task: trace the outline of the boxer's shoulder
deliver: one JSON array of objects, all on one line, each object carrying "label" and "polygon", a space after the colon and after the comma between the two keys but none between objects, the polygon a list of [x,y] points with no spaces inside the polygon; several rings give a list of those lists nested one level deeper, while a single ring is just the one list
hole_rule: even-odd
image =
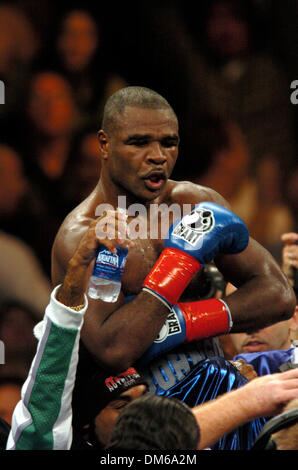
[{"label": "boxer's shoulder", "polygon": [[90,224],[95,218],[92,206],[88,198],[72,210],[64,219],[56,235],[52,249],[52,266],[55,270],[55,266],[59,265],[62,271],[66,271],[67,265],[68,262],[75,252],[81,239],[87,230]]},{"label": "boxer's shoulder", "polygon": [[228,207],[227,201],[217,192],[211,188],[205,186],[199,185],[189,181],[179,181],[169,180],[168,183],[167,193],[164,197],[168,199],[167,203],[188,204],[195,204],[206,201],[214,202],[223,206]]},{"label": "boxer's shoulder", "polygon": [[68,238],[80,239],[85,232],[88,228],[90,224],[96,217],[96,209],[98,205],[102,202],[97,192],[93,191],[89,196],[78,205],[66,216],[61,225],[57,234],[57,238],[62,240],[66,238],[68,241]]}]

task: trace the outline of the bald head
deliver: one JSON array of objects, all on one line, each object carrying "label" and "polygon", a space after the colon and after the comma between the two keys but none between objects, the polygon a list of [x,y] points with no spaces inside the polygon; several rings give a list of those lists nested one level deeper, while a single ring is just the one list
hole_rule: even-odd
[{"label": "bald head", "polygon": [[170,110],[176,118],[175,112],[165,98],[164,98],[156,92],[146,87],[131,86],[129,87],[123,88],[110,96],[105,105],[102,123],[102,129],[108,133],[112,132],[119,127],[121,118],[123,116],[126,106],[148,109],[163,109]]}]

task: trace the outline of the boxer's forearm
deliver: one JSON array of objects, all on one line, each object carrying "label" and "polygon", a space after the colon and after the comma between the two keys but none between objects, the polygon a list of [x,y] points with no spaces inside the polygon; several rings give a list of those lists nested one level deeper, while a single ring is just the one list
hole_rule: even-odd
[{"label": "boxer's forearm", "polygon": [[77,257],[73,257],[69,262],[68,267],[63,284],[61,285],[59,289],[56,297],[58,301],[69,307],[83,305],[84,303],[84,296],[86,288],[86,279],[89,272],[88,266],[81,263]]},{"label": "boxer's forearm", "polygon": [[[88,350],[103,364],[115,373],[123,371],[136,362],[150,346],[153,343],[167,319],[170,310],[158,299],[145,292],[140,292],[131,302],[121,304],[119,299],[115,305],[115,309],[110,313],[104,312],[111,304],[106,303],[99,300],[89,300],[89,305],[81,336]],[[97,315],[100,311],[101,315]]]},{"label": "boxer's forearm", "polygon": [[274,277],[270,283],[270,277],[265,277],[259,276],[248,281],[235,292],[229,296],[223,299],[227,304],[230,310],[233,321],[233,326],[231,333],[247,332],[259,330],[277,322],[289,319],[293,314],[295,307],[295,302],[292,289],[287,280],[282,278],[277,282]]},{"label": "boxer's forearm", "polygon": [[[126,304],[122,293],[115,304],[106,303],[100,300],[89,299],[89,305],[81,335],[87,348],[101,363],[118,372],[124,370],[135,362],[155,340],[167,318],[169,310],[160,300],[147,293],[140,292],[136,299]],[[68,262],[65,278],[57,293],[57,300],[67,306],[72,307],[84,304],[84,295],[87,289],[92,267],[90,258],[82,255],[82,249]]]}]

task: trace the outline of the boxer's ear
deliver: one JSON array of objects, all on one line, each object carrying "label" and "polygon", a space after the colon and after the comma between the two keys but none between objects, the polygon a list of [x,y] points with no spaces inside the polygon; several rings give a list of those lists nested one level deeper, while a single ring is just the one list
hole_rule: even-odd
[{"label": "boxer's ear", "polygon": [[110,141],[108,136],[106,132],[103,130],[99,130],[97,134],[99,143],[99,148],[100,154],[103,159],[107,159],[109,154],[110,145]]}]

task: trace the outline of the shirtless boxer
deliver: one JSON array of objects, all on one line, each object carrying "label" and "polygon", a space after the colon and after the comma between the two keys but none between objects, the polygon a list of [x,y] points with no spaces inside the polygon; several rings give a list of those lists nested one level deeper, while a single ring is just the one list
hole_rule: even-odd
[{"label": "shirtless boxer", "polygon": [[[88,393],[79,395],[80,402],[88,401],[87,411],[93,411],[90,405],[94,400],[98,413],[94,422],[90,421],[91,427],[87,442],[78,441],[73,432],[76,427],[72,419],[72,393],[77,370],[80,331],[88,305],[88,298],[86,294],[86,281],[90,276],[92,263],[97,255],[98,241],[94,236],[95,220],[82,239],[69,265],[63,284],[54,288],[42,321],[35,326],[34,331],[38,343],[28,376],[23,384],[21,398],[14,411],[11,428],[0,420],[0,449],[4,450],[8,434],[7,450],[83,450],[100,449],[109,443],[112,430],[117,419],[127,405],[146,393],[145,381],[133,367],[115,377],[106,375],[102,377],[96,376]],[[279,413],[287,402],[298,395],[298,369],[284,373],[260,378],[234,392],[226,394],[223,397],[193,409],[196,420],[200,428],[200,449],[212,444],[223,434],[228,432],[240,424],[257,416],[270,416]],[[158,421],[147,429],[154,441],[138,434],[138,441],[146,439],[147,446],[154,448],[152,443],[162,435],[162,439],[157,442],[160,449],[183,448],[179,439],[181,426],[168,435],[170,430],[168,421],[172,419],[172,425],[176,426],[178,417],[174,418],[166,404],[172,401],[167,399],[164,409],[162,397],[156,397],[155,404],[161,405]],[[194,423],[190,422],[190,427],[184,422],[183,434],[186,438]],[[197,444],[197,429],[195,425],[196,439],[193,444]],[[140,421],[144,411],[139,409]],[[216,360],[207,361],[216,366]],[[188,410],[187,421],[191,418]],[[56,301],[58,292],[60,301]],[[84,428],[84,435],[89,431]],[[132,448],[137,448],[137,441]]]},{"label": "shirtless boxer", "polygon": [[[128,87],[114,94],[106,104],[102,126],[98,134],[102,169],[99,181],[91,195],[68,215],[59,230],[52,250],[52,281],[55,286],[63,281],[68,263],[85,231],[94,219],[97,207],[105,202],[117,209],[118,196],[126,196],[127,205],[141,202],[148,210],[148,235],[150,231],[150,204],[166,204],[193,205],[205,201],[211,201],[229,209],[228,203],[217,193],[211,189],[186,182],[177,182],[169,179],[178,155],[179,138],[177,117],[168,103],[160,96],[150,90],[137,87]],[[163,238],[153,239],[148,238],[134,239],[134,246],[130,248],[122,282],[122,290],[117,302],[112,304],[90,299],[81,336],[85,346],[101,366],[115,372],[123,371],[136,362],[152,344],[166,321],[170,309],[157,298],[142,289],[143,281],[153,268],[164,247]],[[294,294],[286,278],[270,254],[254,240],[250,239],[247,248],[239,254],[218,254],[214,260],[217,267],[227,280],[237,287],[237,291],[225,301],[233,319],[233,332],[247,331],[264,327],[275,322],[290,318],[294,311],[295,303]],[[108,248],[117,245],[118,241],[110,240]],[[125,298],[134,295],[134,299],[125,303]],[[206,358],[197,355],[196,361]]]}]

